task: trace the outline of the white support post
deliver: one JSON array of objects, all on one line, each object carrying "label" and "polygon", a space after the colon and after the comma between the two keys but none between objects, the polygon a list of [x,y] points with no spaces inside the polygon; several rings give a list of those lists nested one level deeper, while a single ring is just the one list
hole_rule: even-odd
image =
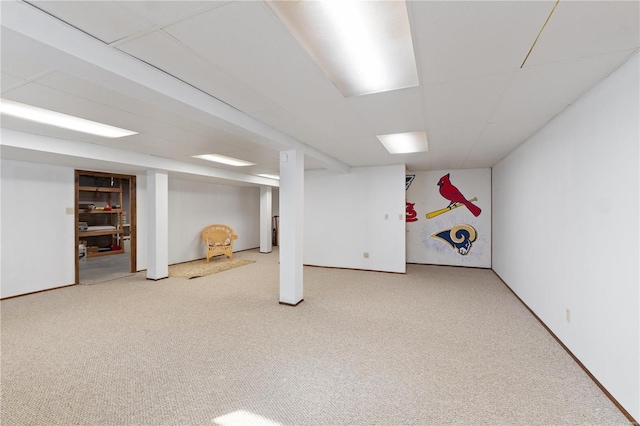
[{"label": "white support post", "polygon": [[147,175],[148,219],[147,275],[147,279],[154,280],[160,280],[168,277],[168,173],[162,171],[148,170]]},{"label": "white support post", "polygon": [[280,219],[279,234],[280,272],[280,304],[295,306],[303,300],[303,227],[304,185],[304,153],[299,150],[288,150],[280,153],[280,172],[279,209]]},{"label": "white support post", "polygon": [[260,189],[260,253],[271,253],[272,249],[272,227],[271,223],[272,217],[272,187],[261,186]]}]

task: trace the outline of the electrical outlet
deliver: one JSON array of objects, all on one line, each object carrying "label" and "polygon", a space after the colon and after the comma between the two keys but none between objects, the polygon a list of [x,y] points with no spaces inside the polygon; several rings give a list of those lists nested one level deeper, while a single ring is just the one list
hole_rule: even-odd
[{"label": "electrical outlet", "polygon": [[75,212],[73,207],[67,207],[66,210],[66,214],[71,215],[73,215]]},{"label": "electrical outlet", "polygon": [[363,255],[364,258],[369,258],[369,252],[364,252]]},{"label": "electrical outlet", "polygon": [[399,220],[401,220],[401,222],[404,218],[404,216],[401,212],[399,215]]},{"label": "electrical outlet", "polygon": [[569,308],[566,308],[566,314],[565,312],[566,318],[566,320],[569,324],[571,321],[571,312]]},{"label": "electrical outlet", "polygon": [[385,214],[385,220],[388,220],[389,218],[389,214],[387,214],[389,213]]}]

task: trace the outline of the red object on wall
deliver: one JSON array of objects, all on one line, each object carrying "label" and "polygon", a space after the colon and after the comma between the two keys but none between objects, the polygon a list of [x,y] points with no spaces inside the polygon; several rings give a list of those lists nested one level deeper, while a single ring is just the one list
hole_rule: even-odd
[{"label": "red object on wall", "polygon": [[412,203],[406,202],[406,222],[413,222],[418,221],[417,214],[414,207],[416,203]]},{"label": "red object on wall", "polygon": [[450,181],[450,174],[447,174],[440,179],[437,185],[439,186],[439,191],[442,196],[450,201],[450,206],[456,203],[460,203],[465,205],[474,216],[479,216],[481,212],[480,208],[467,200],[463,195]]}]

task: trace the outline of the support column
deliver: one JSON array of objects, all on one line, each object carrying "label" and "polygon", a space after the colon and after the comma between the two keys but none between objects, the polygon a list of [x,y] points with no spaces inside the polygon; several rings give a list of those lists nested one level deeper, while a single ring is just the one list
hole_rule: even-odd
[{"label": "support column", "polygon": [[147,172],[148,224],[147,270],[147,279],[154,280],[160,280],[168,277],[168,172],[151,170]]},{"label": "support column", "polygon": [[272,187],[262,186],[260,188],[260,253],[271,253],[272,249]]},{"label": "support column", "polygon": [[280,304],[295,306],[303,300],[303,227],[304,185],[304,153],[298,149],[280,152],[280,182],[279,199],[280,231],[279,240],[280,266]]}]

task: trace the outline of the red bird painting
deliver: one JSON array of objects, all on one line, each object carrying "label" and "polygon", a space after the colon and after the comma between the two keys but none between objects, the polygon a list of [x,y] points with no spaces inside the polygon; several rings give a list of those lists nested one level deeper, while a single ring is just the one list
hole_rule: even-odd
[{"label": "red bird painting", "polygon": [[459,203],[464,204],[475,217],[479,216],[481,212],[481,209],[466,199],[460,191],[451,183],[450,178],[450,174],[447,174],[440,179],[437,185],[439,186],[439,191],[442,196],[450,201],[449,207],[453,206],[454,204]]}]

